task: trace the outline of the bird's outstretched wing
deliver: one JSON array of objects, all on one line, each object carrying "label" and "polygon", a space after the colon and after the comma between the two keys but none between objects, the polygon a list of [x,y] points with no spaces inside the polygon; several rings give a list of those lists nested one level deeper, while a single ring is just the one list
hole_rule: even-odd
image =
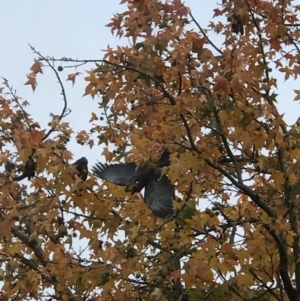
[{"label": "bird's outstretched wing", "polygon": [[160,179],[151,181],[145,186],[145,190],[144,199],[154,214],[159,217],[164,218],[169,214],[173,213],[173,206],[172,199],[174,195],[174,187],[169,180],[165,174]]},{"label": "bird's outstretched wing", "polygon": [[136,169],[137,165],[135,163],[119,164],[112,164],[110,165],[101,163],[97,163],[92,169],[92,172],[99,178],[113,183],[120,186],[125,186],[129,184],[133,184],[135,173],[136,175]]}]

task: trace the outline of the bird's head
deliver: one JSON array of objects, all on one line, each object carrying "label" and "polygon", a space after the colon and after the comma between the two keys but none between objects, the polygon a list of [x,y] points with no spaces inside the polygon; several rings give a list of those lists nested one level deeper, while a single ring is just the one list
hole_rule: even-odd
[{"label": "bird's head", "polygon": [[88,171],[88,160],[84,157],[83,157],[79,159],[74,163],[71,165],[78,171],[78,175],[81,179],[85,181],[87,179]]},{"label": "bird's head", "polygon": [[81,157],[81,158],[77,160],[74,164],[85,166],[88,166],[88,161],[86,157]]}]

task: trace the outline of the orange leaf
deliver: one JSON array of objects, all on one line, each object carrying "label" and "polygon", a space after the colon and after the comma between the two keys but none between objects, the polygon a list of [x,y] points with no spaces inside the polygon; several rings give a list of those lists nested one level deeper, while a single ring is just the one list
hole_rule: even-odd
[{"label": "orange leaf", "polygon": [[74,86],[76,77],[77,76],[82,73],[78,72],[75,72],[77,73],[69,74],[67,79],[68,81],[72,81],[73,86]]},{"label": "orange leaf", "polygon": [[88,142],[89,147],[92,148],[94,145],[94,140],[90,139]]},{"label": "orange leaf", "polygon": [[35,74],[39,73],[43,74],[43,72],[41,67],[43,66],[41,62],[40,61],[35,59],[35,61],[33,65],[31,67],[32,72]]},{"label": "orange leaf", "polygon": [[214,88],[214,91],[222,92],[227,93],[229,92],[229,84],[228,80],[224,77],[220,75],[217,75],[215,79],[216,84]]},{"label": "orange leaf", "polygon": [[96,115],[93,111],[91,114],[92,115],[89,121],[90,122],[97,120],[98,120],[98,118],[97,113]]},{"label": "orange leaf", "polygon": [[296,98],[295,96],[294,101],[300,100],[300,90],[294,90],[295,94],[296,92]]},{"label": "orange leaf", "polygon": [[28,81],[23,85],[31,85],[33,91],[35,91],[37,84],[36,80],[35,75],[29,74],[28,76],[27,74]]}]

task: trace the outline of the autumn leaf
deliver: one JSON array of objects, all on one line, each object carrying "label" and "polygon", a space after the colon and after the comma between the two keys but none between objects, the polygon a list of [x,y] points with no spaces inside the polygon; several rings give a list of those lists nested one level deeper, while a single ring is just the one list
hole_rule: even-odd
[{"label": "autumn leaf", "polygon": [[43,74],[42,67],[43,65],[41,61],[40,60],[36,60],[35,58],[34,63],[31,67],[30,69],[31,69],[34,74],[40,73]]},{"label": "autumn leaf", "polygon": [[28,75],[27,76],[28,80],[27,81],[24,85],[31,85],[33,91],[35,91],[37,84],[35,75],[31,74],[30,74]]},{"label": "autumn leaf", "polygon": [[90,139],[87,144],[88,144],[91,149],[94,145],[94,140]]},{"label": "autumn leaf", "polygon": [[79,72],[75,72],[77,73],[69,74],[67,80],[72,82],[73,87],[74,86],[76,77],[80,74],[82,73]]},{"label": "autumn leaf", "polygon": [[294,101],[299,100],[300,100],[300,90],[295,90],[293,91],[297,94],[296,95],[294,99]]},{"label": "autumn leaf", "polygon": [[214,91],[218,92],[222,92],[227,93],[229,92],[228,82],[226,78],[220,75],[218,75],[215,79],[216,84],[214,90]]}]

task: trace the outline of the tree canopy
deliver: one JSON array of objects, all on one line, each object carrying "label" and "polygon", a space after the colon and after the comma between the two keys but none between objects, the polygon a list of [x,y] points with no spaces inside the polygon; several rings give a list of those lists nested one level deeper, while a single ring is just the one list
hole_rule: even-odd
[{"label": "tree canopy", "polygon": [[[288,121],[279,109],[280,102],[285,101],[287,110],[289,103],[300,100],[300,90],[294,90],[294,99],[282,99],[286,91],[276,89],[282,73],[286,82],[296,80],[300,74],[299,17],[300,4],[291,0],[224,0],[215,7],[213,20],[208,25],[196,20],[191,10],[180,0],[121,0],[128,8],[114,16],[107,25],[117,38],[127,38],[127,46],[107,47],[101,59],[50,58],[31,47],[36,56],[25,83],[35,90],[39,78],[47,66],[54,74],[61,89],[63,109],[58,115],[52,114],[47,128],[41,128],[38,120],[33,120],[26,110],[29,103],[20,98],[7,80],[2,83],[0,99],[0,162],[1,166],[0,261],[1,300],[140,300],[196,300],[291,301],[300,300],[300,238],[299,213],[300,193],[300,120]],[[71,138],[86,147],[104,147],[101,162],[114,163],[134,162],[139,166],[158,160],[163,151],[169,151],[171,164],[161,169],[175,187],[174,213],[162,218],[154,217],[140,193],[132,194],[115,184],[101,181],[90,172],[87,179],[76,165],[69,144]],[[86,80],[84,95],[99,103],[99,110],[91,112],[90,127],[75,134],[65,118],[70,112],[61,71],[67,67],[72,70],[66,79],[75,84],[77,80]],[[210,36],[213,31],[223,43],[216,44]],[[81,252],[74,250],[74,244],[80,244]],[[85,65],[93,63],[93,68],[87,71]]]}]

